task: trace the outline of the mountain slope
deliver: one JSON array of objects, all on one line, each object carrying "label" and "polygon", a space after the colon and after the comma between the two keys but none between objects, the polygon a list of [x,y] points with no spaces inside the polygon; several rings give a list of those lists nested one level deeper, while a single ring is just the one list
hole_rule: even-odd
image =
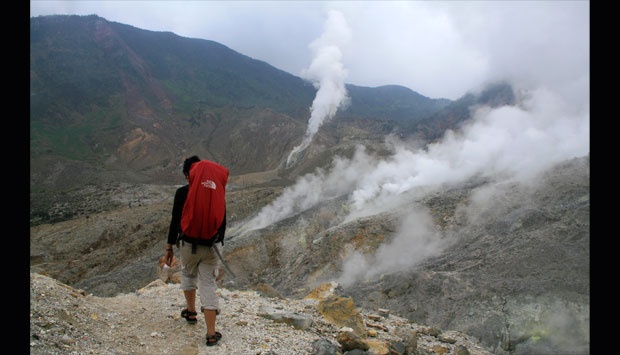
[{"label": "mountain slope", "polygon": [[[401,209],[342,223],[337,218],[346,205],[341,199],[328,200],[316,207],[264,228],[244,234],[248,220],[284,193],[281,187],[253,187],[232,190],[229,195],[230,226],[224,248],[225,258],[237,276],[235,280],[225,279],[226,288],[254,289],[265,283],[287,297],[302,298],[318,284],[335,280],[342,284],[342,292],[367,309],[386,308],[415,322],[443,329],[455,329],[474,336],[487,350],[497,354],[554,354],[575,351],[589,354],[589,259],[589,157],[584,157],[560,164],[539,177],[537,184],[495,184],[491,181],[477,181],[428,194],[412,195],[408,208],[427,210],[447,244],[440,253],[403,268],[386,267],[390,261],[417,259],[428,246],[428,241],[420,240],[408,246],[398,244]],[[112,296],[140,288],[157,276],[157,262],[164,249],[174,186],[122,186],[88,200],[93,208],[111,198],[124,206],[108,212],[93,213],[67,221],[31,227],[31,270],[45,273],[63,282],[100,296]],[[347,261],[356,252],[370,258],[379,255],[372,264],[358,266],[353,270],[365,270],[364,277],[353,280],[347,277]],[[390,247],[406,253],[399,256],[384,254]],[[416,222],[407,228],[414,230],[424,228]],[[492,196],[493,205],[486,202],[487,196]],[[94,190],[83,197],[101,192]]]},{"label": "mountain slope", "polygon": [[[85,16],[36,16],[30,19],[30,140],[32,169],[31,186],[65,190],[67,178],[75,184],[116,181],[153,183],[158,182],[174,183],[179,163],[190,153],[221,162],[230,168],[233,175],[276,169],[303,137],[316,89],[311,83],[244,55],[213,41],[180,37],[172,33],[147,31],[123,24],[108,21],[95,15]],[[345,127],[332,126],[325,139],[333,143],[354,129],[376,140],[408,121],[416,121],[427,117],[447,105],[450,100],[426,98],[406,88],[361,88],[348,85],[353,104],[342,115],[349,118]],[[368,126],[363,124],[374,121],[379,123]],[[308,165],[318,166],[320,161]]]}]

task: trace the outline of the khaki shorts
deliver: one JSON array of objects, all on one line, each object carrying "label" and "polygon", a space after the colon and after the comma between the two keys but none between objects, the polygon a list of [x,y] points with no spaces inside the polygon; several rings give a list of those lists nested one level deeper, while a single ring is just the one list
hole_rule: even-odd
[{"label": "khaki shorts", "polygon": [[220,314],[219,302],[219,298],[216,293],[217,285],[215,278],[215,270],[220,268],[221,262],[212,247],[197,245],[195,254],[192,254],[192,244],[182,241],[180,243],[181,267],[181,280],[180,289],[184,291],[195,290],[197,289],[201,304],[201,309],[216,310],[217,314]]}]

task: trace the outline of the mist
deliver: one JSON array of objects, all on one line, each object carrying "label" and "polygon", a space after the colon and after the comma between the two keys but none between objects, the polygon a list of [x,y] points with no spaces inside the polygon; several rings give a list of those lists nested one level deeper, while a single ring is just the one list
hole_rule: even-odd
[{"label": "mist", "polygon": [[[514,75],[518,62],[504,70],[497,68],[496,79],[508,82],[513,88],[517,104],[493,108],[484,106],[471,108],[471,119],[458,130],[449,130],[435,143],[425,145],[420,142],[406,142],[392,136],[385,136],[384,145],[391,155],[381,157],[373,156],[360,144],[351,158],[335,156],[330,165],[301,177],[272,202],[243,224],[239,234],[267,227],[282,220],[295,216],[336,198],[346,201],[340,213],[333,214],[332,226],[389,211],[409,211],[401,217],[401,226],[371,257],[352,253],[343,264],[339,282],[350,283],[359,278],[410,268],[427,258],[439,254],[450,242],[450,238],[437,230],[428,212],[420,206],[414,208],[412,202],[438,190],[464,183],[474,178],[483,179],[498,184],[503,182],[534,183],[536,176],[559,162],[589,154],[589,76],[583,69],[568,71],[552,71],[554,75],[536,75],[537,71],[528,71],[529,65],[520,65],[520,75]],[[322,35],[310,44],[313,54],[312,62],[302,75],[317,87],[306,132],[301,143],[289,153],[287,167],[303,157],[302,151],[307,148],[323,123],[333,118],[338,109],[346,105],[348,100],[345,84],[347,71],[342,62],[342,55],[354,35],[342,13],[330,10]],[[553,63],[553,68],[576,64],[571,61],[567,63]],[[548,63],[545,56],[529,60]],[[365,266],[372,262],[372,272]]]},{"label": "mist", "polygon": [[442,237],[435,227],[431,215],[424,208],[420,207],[411,210],[405,218],[401,218],[401,224],[392,241],[381,245],[374,255],[366,256],[359,252],[353,252],[343,263],[341,275],[336,278],[336,282],[344,286],[348,286],[361,279],[372,279],[378,275],[391,273],[408,269],[417,263],[429,257],[439,255],[444,248],[449,244],[450,240]]},{"label": "mist", "polygon": [[[351,158],[336,156],[327,169],[319,168],[314,173],[303,176],[244,225],[245,231],[260,229],[306,211],[334,198],[346,198],[346,215],[333,217],[340,223],[347,223],[363,217],[394,210],[407,203],[409,213],[402,217],[402,228],[370,258],[352,254],[344,263],[339,280],[344,283],[352,282],[359,277],[370,276],[360,274],[357,270],[369,270],[363,266],[371,261],[375,269],[371,273],[402,270],[414,266],[430,256],[437,255],[449,244],[449,238],[435,230],[428,213],[422,208],[412,210],[411,205],[411,194],[416,194],[417,198],[441,189],[461,184],[472,178],[483,178],[499,183],[506,181],[534,183],[536,176],[557,163],[589,154],[589,105],[576,105],[554,91],[547,89],[537,89],[529,92],[521,91],[518,96],[518,105],[494,108],[482,107],[475,110],[469,123],[457,131],[447,131],[439,142],[420,147],[418,142],[407,143],[390,136],[385,137],[385,145],[393,152],[389,157],[378,158],[368,153],[363,146],[359,146]],[[416,228],[409,228],[411,222]]]}]

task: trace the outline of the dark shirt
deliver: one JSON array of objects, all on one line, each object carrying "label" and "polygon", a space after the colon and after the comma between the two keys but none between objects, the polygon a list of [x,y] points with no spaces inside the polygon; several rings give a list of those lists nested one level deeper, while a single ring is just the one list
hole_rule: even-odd
[{"label": "dark shirt", "polygon": [[167,241],[168,244],[176,244],[177,238],[181,230],[180,225],[181,223],[182,211],[189,189],[189,185],[184,185],[176,190],[174,198],[173,206],[172,211],[172,217],[170,223],[168,236]]}]

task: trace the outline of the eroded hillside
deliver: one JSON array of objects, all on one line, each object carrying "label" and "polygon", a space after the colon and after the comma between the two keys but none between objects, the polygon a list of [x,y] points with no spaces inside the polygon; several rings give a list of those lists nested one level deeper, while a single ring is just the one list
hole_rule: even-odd
[{"label": "eroded hillside", "polygon": [[[285,194],[285,187],[248,187],[230,190],[228,196],[230,221],[224,255],[238,278],[225,280],[227,287],[251,289],[265,283],[285,296],[296,298],[306,294],[319,283],[337,280],[345,292],[366,308],[387,305],[397,313],[414,321],[446,329],[456,329],[478,337],[484,345],[495,353],[523,354],[532,352],[549,353],[573,349],[589,352],[589,205],[589,157],[565,162],[537,177],[535,183],[501,183],[480,179],[456,186],[410,193],[398,209],[348,220],[344,196],[331,199],[281,221],[250,231],[247,224],[264,208]],[[157,261],[164,249],[174,186],[128,186],[115,194],[122,207],[53,224],[31,227],[31,269],[44,272],[63,282],[97,295],[110,296],[140,288],[157,277]],[[412,231],[423,228],[423,223],[429,224],[442,242],[437,245],[423,239],[403,243],[404,228]],[[419,219],[402,220],[406,210],[419,210]],[[565,328],[563,321],[570,321],[571,327]],[[355,258],[361,262],[354,267]]]}]

